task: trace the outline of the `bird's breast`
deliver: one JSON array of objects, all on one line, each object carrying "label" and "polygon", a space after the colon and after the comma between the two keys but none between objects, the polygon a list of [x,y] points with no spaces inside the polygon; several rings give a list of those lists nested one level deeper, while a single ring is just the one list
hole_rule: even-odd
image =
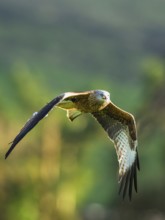
[{"label": "bird's breast", "polygon": [[103,103],[102,102],[98,102],[98,101],[89,97],[88,99],[84,99],[78,100],[80,101],[76,103],[76,108],[82,112],[87,113],[97,112],[98,111],[102,109],[103,105]]}]

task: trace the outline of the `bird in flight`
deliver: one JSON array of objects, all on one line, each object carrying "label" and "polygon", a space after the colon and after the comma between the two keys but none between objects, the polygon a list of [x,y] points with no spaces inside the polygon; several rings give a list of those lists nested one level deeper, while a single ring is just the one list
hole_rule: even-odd
[{"label": "bird in flight", "polygon": [[137,169],[140,170],[139,160],[138,156],[137,147],[137,136],[135,120],[133,115],[121,109],[112,103],[110,99],[110,93],[106,91],[102,90],[90,90],[92,91],[80,92],[67,92],[59,95],[52,100],[37,112],[34,113],[11,143],[11,145],[9,149],[5,155],[5,160],[15,147],[31,129],[37,125],[40,120],[47,116],[48,112],[55,107],[61,108],[67,111],[67,117],[72,121],[79,116],[84,113],[90,113],[94,117],[107,133],[110,139],[114,144],[117,155],[119,166],[119,194],[121,193],[124,199],[127,193],[131,200],[132,194],[132,190],[133,186],[137,193]]}]

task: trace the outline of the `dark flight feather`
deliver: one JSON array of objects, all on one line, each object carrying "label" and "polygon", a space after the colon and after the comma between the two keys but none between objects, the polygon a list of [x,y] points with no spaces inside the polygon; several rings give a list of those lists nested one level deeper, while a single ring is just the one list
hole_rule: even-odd
[{"label": "dark flight feather", "polygon": [[14,148],[22,139],[31,129],[37,125],[40,120],[44,118],[53,107],[59,103],[64,96],[63,94],[50,101],[47,105],[46,105],[38,112],[34,113],[32,116],[27,122],[21,130],[20,132],[11,143],[12,143],[9,149],[5,155],[5,159],[7,158]]}]

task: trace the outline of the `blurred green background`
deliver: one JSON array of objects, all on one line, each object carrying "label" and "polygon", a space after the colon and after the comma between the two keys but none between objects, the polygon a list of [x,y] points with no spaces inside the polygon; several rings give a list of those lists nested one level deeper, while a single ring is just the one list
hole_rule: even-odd
[{"label": "blurred green background", "polygon": [[[128,0],[92,0],[49,0],[45,1],[9,0],[0,0],[0,155],[0,220],[7,220],[15,219],[20,220],[115,220],[161,220],[165,219],[165,88],[165,1],[159,0],[146,0],[142,1]],[[82,91],[92,89],[103,89],[111,92],[111,100],[118,106],[135,115],[137,123],[141,170],[138,174],[138,194],[134,193],[132,202],[122,200],[118,195],[118,163],[113,145],[108,139],[106,134],[93,118],[88,115],[81,116],[72,123],[68,121],[64,112],[57,109],[53,111],[29,134],[21,141],[8,159],[4,161],[4,154],[9,147],[8,143],[12,140],[32,113],[38,110],[54,97],[65,91]]]}]

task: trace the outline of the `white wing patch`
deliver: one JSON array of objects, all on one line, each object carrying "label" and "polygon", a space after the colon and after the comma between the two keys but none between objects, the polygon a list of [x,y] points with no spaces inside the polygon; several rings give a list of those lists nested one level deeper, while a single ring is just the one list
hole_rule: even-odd
[{"label": "white wing patch", "polygon": [[127,134],[125,130],[120,130],[114,141],[115,146],[117,154],[119,165],[119,182],[124,175],[132,166],[135,161],[136,157],[136,149],[131,149],[130,142],[130,141]]}]

